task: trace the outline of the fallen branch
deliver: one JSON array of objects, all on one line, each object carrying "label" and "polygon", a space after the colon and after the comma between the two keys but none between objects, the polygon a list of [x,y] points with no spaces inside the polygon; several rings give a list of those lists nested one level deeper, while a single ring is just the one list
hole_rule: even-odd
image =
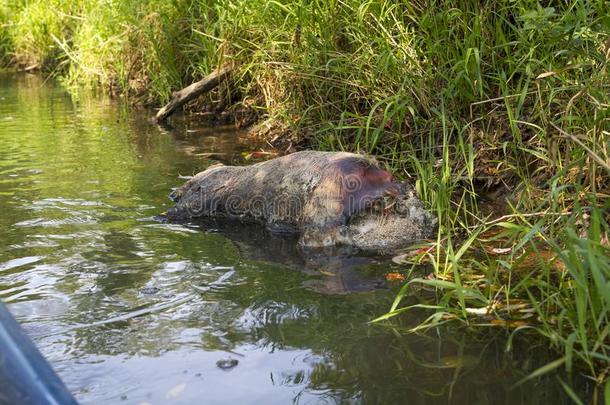
[{"label": "fallen branch", "polygon": [[199,81],[194,83],[183,89],[174,93],[171,101],[159,110],[155,118],[158,123],[164,120],[176,110],[188,102],[203,94],[212,90],[220,83],[228,77],[232,69],[231,67],[225,66],[216,70]]}]

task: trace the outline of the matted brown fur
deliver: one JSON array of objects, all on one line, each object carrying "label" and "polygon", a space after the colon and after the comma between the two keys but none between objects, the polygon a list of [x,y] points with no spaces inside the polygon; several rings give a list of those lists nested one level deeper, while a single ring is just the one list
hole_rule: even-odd
[{"label": "matted brown fur", "polygon": [[[410,186],[397,182],[390,173],[382,169],[374,159],[352,153],[303,151],[249,166],[231,166],[215,165],[196,175],[173,193],[177,206],[168,211],[167,218],[171,221],[188,221],[201,216],[223,216],[261,223],[274,231],[295,232],[301,234],[300,243],[309,246],[323,246],[339,244],[351,244],[367,250],[379,250],[375,239],[384,239],[383,246],[403,245],[407,242],[426,237],[434,226],[432,217],[426,212]],[[392,199],[392,208],[380,207],[388,198]],[[388,240],[387,235],[392,235],[394,242]]]}]

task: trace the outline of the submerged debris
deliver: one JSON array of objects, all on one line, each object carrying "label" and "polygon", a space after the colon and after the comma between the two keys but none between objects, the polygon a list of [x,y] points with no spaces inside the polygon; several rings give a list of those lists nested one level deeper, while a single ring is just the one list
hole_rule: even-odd
[{"label": "submerged debris", "polygon": [[216,363],[217,367],[223,370],[229,370],[233,368],[238,365],[239,361],[236,359],[228,358],[230,359],[222,359],[217,361]]}]

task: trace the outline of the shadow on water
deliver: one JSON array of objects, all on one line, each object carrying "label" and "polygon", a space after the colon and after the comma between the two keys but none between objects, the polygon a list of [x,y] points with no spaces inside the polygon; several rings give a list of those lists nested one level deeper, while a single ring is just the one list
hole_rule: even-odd
[{"label": "shadow on water", "polygon": [[[74,100],[58,87],[31,76],[4,75],[0,79],[0,295],[81,403],[380,403],[498,403],[513,404],[570,403],[552,374],[511,389],[514,383],[547,361],[546,349],[518,341],[512,353],[505,352],[506,335],[501,331],[475,334],[447,327],[425,334],[404,334],[427,314],[414,312],[396,319],[392,326],[371,325],[366,322],[388,310],[396,292],[395,286],[386,286],[381,276],[396,266],[385,260],[336,252],[331,255],[299,251],[294,239],[271,235],[257,227],[208,221],[193,227],[162,224],[147,219],[169,208],[168,191],[182,182],[180,175],[192,175],[215,161],[239,162],[248,145],[233,128],[207,128],[183,118],[175,118],[170,129],[151,125],[149,111],[128,110],[114,101],[82,95]],[[235,367],[219,368],[217,361],[237,360]]]},{"label": "shadow on water", "polygon": [[[344,293],[370,291],[387,287],[380,275],[387,265],[387,261],[379,261],[372,257],[357,255],[348,247],[330,247],[322,249],[303,248],[297,244],[298,237],[294,235],[276,234],[269,232],[263,227],[256,224],[245,224],[238,221],[227,219],[219,219],[201,218],[187,226],[209,233],[217,233],[227,238],[234,243],[241,257],[252,260],[283,265],[283,267],[299,271],[312,277],[303,282],[303,287],[324,294],[346,294]],[[378,271],[368,275],[363,270],[367,265],[370,269],[376,266]]]}]

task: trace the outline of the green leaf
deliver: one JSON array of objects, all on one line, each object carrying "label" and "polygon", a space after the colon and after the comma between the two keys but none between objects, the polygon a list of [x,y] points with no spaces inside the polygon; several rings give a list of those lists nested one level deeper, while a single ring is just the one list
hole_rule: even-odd
[{"label": "green leaf", "polygon": [[[559,381],[564,390],[568,395],[574,402],[575,404],[580,405],[585,405],[583,401],[578,397],[571,387],[567,384],[560,378],[558,378]],[[606,404],[608,404],[607,401]]]},{"label": "green leaf", "polygon": [[525,377],[515,384],[514,384],[513,388],[517,386],[521,385],[527,381],[548,373],[563,365],[566,360],[565,356],[564,356],[541,367],[536,370]]}]

